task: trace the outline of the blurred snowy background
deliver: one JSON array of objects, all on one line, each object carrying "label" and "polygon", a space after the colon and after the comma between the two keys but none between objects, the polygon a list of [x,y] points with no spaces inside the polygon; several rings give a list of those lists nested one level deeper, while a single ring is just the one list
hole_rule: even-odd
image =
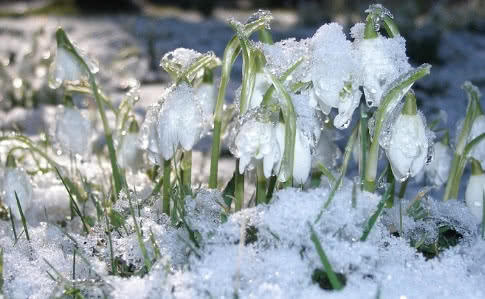
[{"label": "blurred snowy background", "polygon": [[[167,52],[179,47],[192,48],[201,52],[212,50],[221,58],[225,46],[233,33],[226,20],[231,17],[243,21],[258,8],[269,8],[276,16],[271,28],[275,42],[292,36],[298,39],[312,36],[316,29],[323,24],[332,21],[342,24],[348,30],[354,23],[365,20],[364,11],[371,2],[355,0],[321,1],[313,0],[239,0],[235,1],[199,0],[120,0],[116,1],[72,0],[48,0],[14,1],[0,0],[0,129],[19,129],[28,134],[36,134],[46,130],[53,117],[52,110],[61,98],[47,86],[47,71],[55,45],[53,34],[56,27],[62,26],[83,49],[100,61],[99,79],[104,90],[118,103],[135,79],[141,81],[141,101],[136,108],[141,120],[144,116],[145,107],[157,100],[170,79],[159,67],[160,58]],[[416,65],[426,62],[433,64],[431,75],[415,84],[419,107],[430,120],[441,119],[441,125],[450,129],[453,136],[456,122],[464,115],[466,104],[466,95],[460,87],[465,80],[470,80],[485,93],[485,0],[397,1],[380,1],[393,12],[402,34],[407,39],[407,51],[412,63]],[[232,102],[235,89],[240,85],[241,63],[239,59],[234,68],[226,101]],[[210,145],[209,139],[205,138],[197,148],[206,152]]]}]

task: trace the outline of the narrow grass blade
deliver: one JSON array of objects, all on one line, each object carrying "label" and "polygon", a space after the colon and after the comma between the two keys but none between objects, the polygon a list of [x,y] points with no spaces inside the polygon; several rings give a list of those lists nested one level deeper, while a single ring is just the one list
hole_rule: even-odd
[{"label": "narrow grass blade", "polygon": [[147,272],[149,272],[152,266],[151,261],[148,256],[148,253],[145,246],[136,218],[130,195],[128,195],[129,205],[131,214],[133,218],[135,231],[137,236],[137,238],[144,260],[145,267],[147,268]]},{"label": "narrow grass blade", "polygon": [[482,221],[481,225],[482,233],[482,239],[484,239],[485,241],[485,192],[483,192],[482,210]]},{"label": "narrow grass blade", "polygon": [[386,189],[386,193],[378,204],[377,209],[372,215],[367,222],[365,226],[363,234],[360,239],[360,241],[366,241],[367,238],[370,232],[377,221],[378,218],[382,212],[389,197],[389,191],[391,188]]},{"label": "narrow grass blade", "polygon": [[82,214],[74,198],[73,197],[69,187],[67,186],[65,181],[61,174],[60,173],[57,167],[56,166],[56,171],[60,179],[68,193],[70,200],[70,201],[75,212],[80,218],[84,229],[87,235],[88,233],[89,235],[89,229],[83,215]]},{"label": "narrow grass blade", "polygon": [[318,163],[317,167],[319,171],[329,179],[331,183],[334,183],[336,180],[335,176],[331,173],[329,169],[325,167],[322,163]]},{"label": "narrow grass blade", "polygon": [[20,202],[16,191],[14,191],[18,208],[20,213],[21,219],[23,225],[27,240],[30,242],[30,236],[29,236],[27,224],[26,219],[22,210]]},{"label": "narrow grass blade", "polygon": [[326,271],[328,277],[333,289],[338,290],[342,289],[343,287],[340,281],[334,271],[324,251],[316,233],[313,227],[310,223],[308,223],[311,233],[311,241],[312,241],[319,256],[325,271]]},{"label": "narrow grass blade", "polygon": [[9,211],[10,219],[11,223],[14,236],[15,240],[15,244],[17,242],[18,238],[16,230],[15,222],[14,221],[12,212],[10,207],[9,206]]},{"label": "narrow grass blade", "polygon": [[111,231],[108,215],[107,209],[105,207],[105,214],[106,228],[106,232],[108,236],[108,240],[110,252],[110,257],[112,272],[113,275],[116,275],[116,269],[114,261],[114,253],[112,244]]}]

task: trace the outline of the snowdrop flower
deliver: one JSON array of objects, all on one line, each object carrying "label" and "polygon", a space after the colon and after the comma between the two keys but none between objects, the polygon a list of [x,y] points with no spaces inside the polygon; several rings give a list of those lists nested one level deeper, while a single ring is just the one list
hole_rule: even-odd
[{"label": "snowdrop flower", "polygon": [[413,177],[419,173],[423,168],[427,159],[428,149],[428,139],[426,135],[426,128],[421,114],[417,113],[416,104],[416,99],[413,93],[410,92],[406,97],[406,101],[400,114],[397,118],[391,130],[391,134],[388,148],[386,149],[386,153],[392,168],[393,173],[397,180],[403,181],[410,176]]},{"label": "snowdrop flower", "polygon": [[56,124],[55,137],[61,148],[73,154],[83,155],[88,151],[90,142],[91,132],[91,123],[83,116],[79,110],[74,108],[62,107],[56,116],[57,120]]},{"label": "snowdrop flower", "polygon": [[251,118],[242,124],[234,140],[234,153],[236,157],[240,159],[239,166],[239,172],[242,174],[249,165],[255,160],[263,160],[264,175],[266,178],[270,177],[273,168],[280,158],[282,154],[279,147],[276,139],[274,126],[271,123],[259,121],[253,118]]},{"label": "snowdrop flower", "polygon": [[271,83],[267,76],[264,72],[257,72],[255,76],[255,80],[254,89],[248,104],[248,109],[252,109],[256,108],[260,106],[263,100],[263,98],[266,92],[271,85]]},{"label": "snowdrop flower", "polygon": [[[480,135],[484,133],[485,133],[485,115],[480,115],[475,118],[469,135],[469,142]],[[476,144],[473,148],[471,152],[471,156],[475,159],[479,161],[483,165],[485,165],[485,141],[481,141],[480,143]]]},{"label": "snowdrop flower", "polygon": [[364,39],[363,31],[364,24],[360,23],[355,25],[351,30],[354,40],[353,44],[361,65],[362,82],[366,100],[369,106],[379,106],[383,94],[394,80],[411,69],[406,52],[405,41],[403,37],[397,36],[389,38],[379,35],[375,38],[369,39]]},{"label": "snowdrop flower", "polygon": [[433,159],[430,164],[425,167],[425,173],[428,179],[433,185],[437,186],[441,186],[447,181],[451,165],[452,157],[452,152],[449,146],[442,142],[438,142],[433,145],[434,149],[434,155]]},{"label": "snowdrop flower", "polygon": [[33,192],[31,183],[29,178],[26,173],[22,170],[17,168],[7,167],[5,171],[5,176],[3,182],[3,198],[6,205],[11,209],[12,213],[15,218],[20,220],[21,216],[17,204],[15,193],[17,193],[18,198],[24,214],[31,208],[32,204],[32,196]]},{"label": "snowdrop flower", "polygon": [[167,95],[161,104],[161,108],[158,113],[157,129],[159,150],[162,156],[166,160],[171,159],[179,146],[188,152],[200,140],[204,119],[203,112],[198,99],[195,94],[194,89],[185,83],[179,85],[174,87]]},{"label": "snowdrop flower", "polygon": [[472,174],[470,177],[465,193],[465,198],[466,204],[470,211],[476,219],[480,222],[483,220],[483,204],[485,193],[485,174],[482,169],[478,161],[474,160],[472,162]]},{"label": "snowdrop flower", "polygon": [[59,29],[56,35],[58,45],[55,58],[50,67],[49,74],[49,86],[54,89],[55,89],[61,86],[63,82],[67,82],[75,84],[79,84],[80,81],[87,79],[88,73],[84,66],[79,61],[72,51],[74,51],[83,59],[90,72],[94,74],[99,71],[99,66],[97,61],[89,56],[81,49],[74,44],[72,44],[74,49],[68,49],[65,47],[66,41],[59,41],[59,37],[62,39],[66,37],[60,36]]},{"label": "snowdrop flower", "polygon": [[157,124],[157,120],[158,114],[160,110],[160,106],[157,102],[156,104],[149,106],[146,113],[145,119],[141,127],[137,142],[139,147],[147,152],[147,158],[151,163],[161,165],[162,161],[160,161],[160,153],[158,141]]},{"label": "snowdrop flower", "polygon": [[[297,127],[296,132],[295,145],[294,156],[293,179],[294,183],[299,185],[305,183],[310,173],[312,163],[311,162],[311,144],[310,140],[302,134],[301,130]],[[285,128],[284,124],[279,123],[276,127],[276,136],[279,147],[281,153],[281,157],[278,162],[275,169],[275,173],[277,173],[281,167],[282,157],[284,152],[285,146]]]},{"label": "snowdrop flower", "polygon": [[310,70],[310,74],[313,84],[312,96],[319,105],[322,111],[326,114],[330,113],[331,108],[338,108],[339,112],[334,121],[335,126],[341,129],[347,127],[350,122],[351,117],[360,100],[361,94],[358,88],[358,66],[352,46],[351,42],[347,40],[341,26],[335,23],[323,25],[314,35],[311,42],[312,64]]}]

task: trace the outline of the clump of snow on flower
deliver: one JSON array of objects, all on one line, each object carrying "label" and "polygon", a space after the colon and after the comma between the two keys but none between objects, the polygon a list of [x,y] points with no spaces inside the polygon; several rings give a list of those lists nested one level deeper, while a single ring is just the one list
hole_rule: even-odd
[{"label": "clump of snow on flower", "polygon": [[390,38],[385,37],[379,34],[376,38],[368,39],[364,39],[363,31],[365,25],[361,23],[355,25],[351,30],[352,36],[354,39],[353,46],[359,58],[360,65],[360,69],[364,91],[367,103],[371,106],[379,106],[384,93],[393,81],[403,74],[412,69],[408,62],[408,58],[406,54],[405,40],[402,36],[397,36]]},{"label": "clump of snow on flower", "polygon": [[322,25],[312,38],[310,45],[311,53],[311,61],[310,74],[313,84],[313,95],[316,99],[322,111],[326,114],[330,113],[331,108],[338,108],[339,112],[334,122],[336,128],[345,128],[349,125],[351,117],[360,100],[361,94],[358,89],[360,79],[357,58],[352,46],[351,42],[347,40],[341,26],[335,23]]}]

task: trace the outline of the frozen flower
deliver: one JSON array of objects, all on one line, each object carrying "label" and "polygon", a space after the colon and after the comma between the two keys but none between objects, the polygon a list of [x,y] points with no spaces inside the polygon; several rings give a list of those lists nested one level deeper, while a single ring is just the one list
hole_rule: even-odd
[{"label": "frozen flower", "polygon": [[386,150],[387,157],[391,165],[394,176],[401,181],[409,177],[413,177],[420,172],[423,168],[427,159],[428,149],[428,140],[425,125],[422,116],[416,110],[416,100],[413,94],[406,97],[406,102],[401,113],[397,118],[391,130],[391,134],[388,148]]},{"label": "frozen flower", "polygon": [[30,180],[26,173],[22,169],[7,167],[5,171],[5,176],[3,182],[3,198],[5,203],[11,210],[15,218],[19,219],[21,218],[19,209],[18,208],[15,193],[17,194],[21,206],[24,214],[29,210],[32,205],[32,193],[33,195],[32,186]]},{"label": "frozen flower", "polygon": [[310,70],[310,74],[313,84],[312,96],[319,105],[322,111],[326,114],[330,113],[331,108],[338,108],[339,112],[334,122],[335,126],[341,129],[347,127],[350,122],[352,114],[359,103],[361,95],[358,82],[358,65],[351,42],[347,40],[341,26],[335,23],[331,23],[322,26],[313,36],[311,44],[312,62]]},{"label": "frozen flower", "polygon": [[465,198],[466,204],[470,211],[476,219],[480,222],[483,220],[483,204],[485,197],[485,174],[482,169],[478,161],[474,160],[472,162],[472,174],[470,177],[465,193]]},{"label": "frozen flower", "polygon": [[276,139],[274,126],[268,122],[262,122],[255,119],[249,119],[241,126],[235,138],[234,144],[235,148],[235,156],[240,159],[239,166],[239,171],[241,175],[253,160],[263,160],[263,164],[264,174],[266,178],[270,177],[273,168],[280,158],[282,154],[279,147]]},{"label": "frozen flower", "polygon": [[[475,118],[469,135],[469,142],[480,135],[484,133],[485,133],[485,115],[480,115]],[[482,140],[482,141],[475,145],[471,151],[471,156],[482,163],[482,165],[485,165],[485,140]]]},{"label": "frozen flower", "polygon": [[431,163],[425,167],[425,172],[428,179],[433,185],[437,186],[441,186],[447,181],[451,165],[452,157],[452,152],[448,145],[441,142],[434,143],[434,155],[433,159]]},{"label": "frozen flower", "polygon": [[165,160],[171,159],[179,146],[188,152],[200,140],[204,119],[203,112],[198,99],[195,94],[194,89],[185,83],[181,83],[180,85],[176,86],[167,94],[162,103],[158,115],[157,125],[158,143],[160,152]]},{"label": "frozen flower", "polygon": [[118,155],[118,162],[122,168],[129,168],[135,171],[139,169],[144,166],[143,152],[138,146],[137,142],[138,138],[138,133],[127,133],[123,138],[121,146]]},{"label": "frozen flower", "polygon": [[160,110],[160,106],[157,102],[156,104],[149,106],[146,113],[145,119],[141,126],[140,131],[137,142],[139,147],[147,151],[147,156],[151,163],[160,165],[163,161],[160,161],[160,153],[158,141],[157,124],[157,120],[158,114]]},{"label": "frozen flower", "polygon": [[56,115],[57,120],[56,124],[55,137],[61,148],[73,154],[77,154],[82,155],[86,153],[89,148],[91,133],[91,124],[81,113],[78,109],[73,108],[63,107]]},{"label": "frozen flower", "polygon": [[363,34],[362,25],[358,24],[356,29],[352,29],[354,40],[354,46],[361,64],[362,81],[365,97],[369,106],[379,106],[382,97],[384,93],[393,81],[411,69],[406,53],[405,42],[404,38],[400,36],[396,36],[392,38],[387,38],[380,35],[375,38],[369,39],[364,39]]},{"label": "frozen flower", "polygon": [[214,112],[217,96],[217,90],[215,84],[203,82],[196,88],[195,93],[196,97],[199,99],[201,107],[206,118],[210,118]]},{"label": "frozen flower", "polygon": [[248,104],[248,109],[251,109],[259,107],[263,100],[263,98],[268,89],[271,85],[271,83],[266,74],[262,72],[257,72],[255,76],[255,80],[253,94],[252,94]]},{"label": "frozen flower", "polygon": [[[307,137],[304,136],[298,127],[296,130],[295,145],[294,156],[293,175],[292,173],[294,183],[299,185],[305,183],[310,173],[312,163],[311,162],[311,151],[310,142]],[[282,157],[285,147],[285,128],[284,124],[279,123],[276,128],[276,136],[281,154]],[[280,171],[281,165],[281,159],[279,159],[279,162],[276,166],[276,172]]]},{"label": "frozen flower", "polygon": [[[76,46],[76,45],[69,42],[70,45],[67,45],[67,38],[62,30],[58,30],[56,34],[58,46],[55,58],[50,67],[49,74],[49,86],[54,89],[60,87],[63,82],[69,82],[77,85],[82,80],[88,79],[88,70],[94,74],[98,72],[99,70],[98,62],[94,59],[90,57],[81,49]],[[86,66],[83,65],[76,56],[74,52],[83,60]],[[85,68],[87,65],[88,69]]]}]

